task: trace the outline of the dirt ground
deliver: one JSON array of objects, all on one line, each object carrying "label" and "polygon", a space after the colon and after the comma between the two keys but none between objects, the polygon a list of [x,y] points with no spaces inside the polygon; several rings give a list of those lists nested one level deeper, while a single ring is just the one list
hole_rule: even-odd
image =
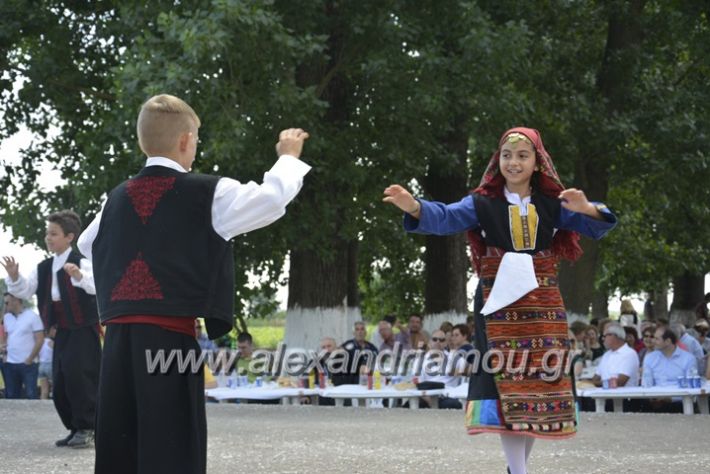
[{"label": "dirt ground", "polygon": [[[505,463],[497,437],[492,435],[466,436],[463,427],[463,412],[447,410],[374,409],[296,406],[265,406],[226,404],[208,404],[208,473],[420,473],[505,473]],[[530,473],[695,473],[710,472],[710,449],[707,441],[710,434],[710,416],[696,415],[620,414],[584,414],[578,436],[571,440],[552,442],[536,441],[529,466]],[[50,401],[0,401],[0,473],[93,473],[94,451],[54,447],[53,441],[66,434]]]}]

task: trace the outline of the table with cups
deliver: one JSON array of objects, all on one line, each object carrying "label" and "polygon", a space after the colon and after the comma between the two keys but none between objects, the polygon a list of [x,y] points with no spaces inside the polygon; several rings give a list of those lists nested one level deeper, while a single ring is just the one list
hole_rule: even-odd
[{"label": "table with cups", "polygon": [[694,415],[694,400],[697,399],[700,414],[709,414],[708,399],[710,392],[710,385],[705,381],[698,387],[692,387],[687,383],[683,384],[679,383],[654,386],[604,388],[578,389],[578,395],[582,397],[589,397],[595,399],[595,412],[604,413],[606,399],[612,399],[614,412],[623,412],[623,399],[652,399],[669,398],[682,400],[684,415]]}]

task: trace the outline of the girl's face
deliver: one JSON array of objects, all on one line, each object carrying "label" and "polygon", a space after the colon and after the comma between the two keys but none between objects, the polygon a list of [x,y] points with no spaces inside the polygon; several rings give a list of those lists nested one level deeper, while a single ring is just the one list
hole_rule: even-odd
[{"label": "girl's face", "polygon": [[511,191],[515,192],[515,190],[529,187],[531,178],[536,166],[536,155],[532,144],[522,139],[516,140],[506,140],[501,148],[500,157],[500,167],[501,173],[506,181],[506,185]]}]

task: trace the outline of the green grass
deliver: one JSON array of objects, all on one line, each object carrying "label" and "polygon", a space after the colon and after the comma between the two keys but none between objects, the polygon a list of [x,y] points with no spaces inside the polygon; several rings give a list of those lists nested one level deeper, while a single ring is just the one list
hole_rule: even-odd
[{"label": "green grass", "polygon": [[276,349],[279,342],[280,342],[284,339],[285,327],[283,326],[255,326],[250,323],[248,325],[248,329],[253,339],[255,348],[266,349]]},{"label": "green grass", "polygon": [[[276,349],[279,342],[283,341],[285,333],[285,320],[276,320],[254,319],[247,321],[248,329],[254,341],[254,347],[261,349]],[[377,325],[369,324],[367,326],[368,341],[377,329]],[[337,341],[338,345],[342,344],[345,341]],[[348,335],[348,339],[352,337],[352,335]]]}]

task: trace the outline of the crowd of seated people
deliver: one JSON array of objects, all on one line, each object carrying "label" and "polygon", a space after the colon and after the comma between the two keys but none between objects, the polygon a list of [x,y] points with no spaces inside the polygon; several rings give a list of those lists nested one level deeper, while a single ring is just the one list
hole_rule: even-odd
[{"label": "crowd of seated people", "polygon": [[[576,379],[604,388],[639,386],[669,386],[678,387],[679,381],[693,376],[710,377],[707,361],[710,344],[706,338],[710,328],[710,322],[703,318],[698,318],[692,328],[686,330],[685,326],[679,323],[669,324],[668,320],[639,321],[631,305],[622,305],[622,312],[618,322],[606,319],[588,324],[578,320],[570,326],[571,336],[583,362],[588,369],[584,371],[577,365]],[[671,412],[682,412],[680,399],[625,400],[624,409],[634,411]],[[582,409],[594,410],[594,403],[590,400],[582,398]],[[600,329],[600,339],[596,340],[596,323]]]},{"label": "crowd of seated people", "polygon": [[[707,357],[710,340],[706,338],[710,329],[710,322],[701,318],[689,330],[679,324],[669,324],[667,320],[640,321],[632,306],[622,304],[622,314],[618,321],[607,319],[587,322],[577,321],[570,325],[570,339],[576,354],[573,364],[573,372],[577,380],[582,379],[598,387],[622,387],[670,385],[677,386],[679,375],[696,374],[707,377],[710,371],[707,367]],[[473,349],[473,317],[464,324],[443,323],[430,334],[423,329],[422,317],[418,314],[411,314],[404,325],[393,314],[382,317],[368,338],[367,325],[361,321],[354,323],[352,338],[339,344],[333,337],[322,338],[319,349],[327,354],[320,361],[324,367],[329,355],[337,351],[345,352],[351,362],[359,354],[370,353],[372,358],[382,351],[413,353],[420,352],[423,358],[415,372],[410,364],[405,370],[405,378],[429,389],[440,387],[450,389],[466,381],[470,369],[466,357],[454,358],[457,353],[467,353]],[[360,384],[373,374],[373,365],[365,356],[340,373],[311,374],[311,383],[325,377],[331,385]],[[624,404],[626,410],[672,412],[681,410],[678,400],[631,401]],[[445,373],[427,373],[425,368],[437,365],[437,360],[444,358],[457,360]],[[439,408],[461,408],[459,400],[439,399]],[[392,380],[391,368],[376,375],[383,385]],[[243,349],[246,357],[251,350],[251,337]],[[434,405],[428,397],[420,401],[420,406]],[[588,400],[583,409],[594,409],[594,401]],[[247,363],[236,364],[243,371]],[[326,400],[320,404],[332,404],[332,400]],[[247,374],[251,382],[254,374]],[[403,374],[399,368],[396,373]]]}]

